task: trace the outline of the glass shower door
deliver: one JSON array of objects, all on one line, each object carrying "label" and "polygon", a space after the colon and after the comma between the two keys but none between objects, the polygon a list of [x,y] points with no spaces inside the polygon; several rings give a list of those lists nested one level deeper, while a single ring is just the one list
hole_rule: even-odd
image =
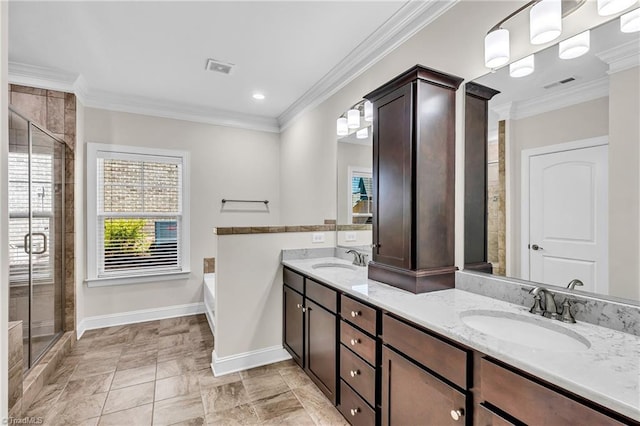
[{"label": "glass shower door", "polygon": [[10,243],[10,321],[22,320],[24,348],[25,369],[31,368],[63,331],[64,238],[64,145],[47,133],[14,112],[10,112],[9,179]]}]

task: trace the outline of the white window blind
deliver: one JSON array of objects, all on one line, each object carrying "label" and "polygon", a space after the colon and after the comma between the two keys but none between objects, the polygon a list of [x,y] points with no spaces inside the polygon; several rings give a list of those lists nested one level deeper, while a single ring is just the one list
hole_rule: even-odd
[{"label": "white window blind", "polygon": [[185,242],[183,208],[183,175],[184,159],[180,157],[103,151],[97,151],[96,190],[96,260],[97,278],[148,275],[184,271],[183,256]]}]

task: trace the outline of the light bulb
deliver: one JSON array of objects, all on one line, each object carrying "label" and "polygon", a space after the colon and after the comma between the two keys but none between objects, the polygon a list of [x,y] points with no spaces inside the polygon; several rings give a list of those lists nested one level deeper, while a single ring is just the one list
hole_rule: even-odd
[{"label": "light bulb", "polygon": [[359,128],[360,126],[360,114],[359,110],[355,109],[348,110],[347,117],[348,127],[351,128]]},{"label": "light bulb", "polygon": [[546,43],[552,41],[560,35],[562,30],[562,6],[560,0],[543,0],[531,7],[530,14],[530,42],[537,45]]},{"label": "light bulb", "polygon": [[572,59],[581,56],[589,51],[590,45],[590,31],[588,30],[570,38],[559,43],[559,57],[562,59]]},{"label": "light bulb", "polygon": [[489,68],[496,68],[506,64],[509,60],[509,32],[505,29],[498,29],[488,33],[485,37],[485,66]]},{"label": "light bulb", "polygon": [[533,72],[535,68],[534,63],[534,55],[530,55],[520,60],[516,61],[509,66],[509,72],[511,77],[518,78],[523,77],[529,75]]},{"label": "light bulb", "polygon": [[343,117],[341,117],[337,119],[337,135],[340,136],[345,136],[349,133],[348,132],[347,118]]}]

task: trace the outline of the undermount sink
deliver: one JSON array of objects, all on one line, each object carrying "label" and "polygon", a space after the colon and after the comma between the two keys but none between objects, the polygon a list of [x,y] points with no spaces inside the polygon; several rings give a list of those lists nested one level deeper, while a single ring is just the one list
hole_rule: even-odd
[{"label": "undermount sink", "polygon": [[586,338],[573,331],[554,323],[552,319],[538,318],[532,314],[530,316],[498,311],[479,310],[465,312],[461,314],[462,322],[473,329],[501,340],[537,349],[559,352],[574,352],[587,350],[592,345]]},{"label": "undermount sink", "polygon": [[320,263],[318,264],[312,265],[313,270],[314,269],[337,268],[342,269],[357,270],[357,267],[354,266],[349,264],[335,263]]}]

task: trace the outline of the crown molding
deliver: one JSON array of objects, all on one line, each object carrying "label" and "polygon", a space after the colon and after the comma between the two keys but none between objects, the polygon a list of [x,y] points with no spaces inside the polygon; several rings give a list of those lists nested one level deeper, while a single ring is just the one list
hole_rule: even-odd
[{"label": "crown molding", "polygon": [[456,4],[460,0],[426,1],[418,1],[414,0],[408,2],[384,23],[330,71],[284,111],[278,118],[281,132],[286,129],[301,115],[308,110],[317,106],[364,72],[385,56],[427,25],[432,22]]},{"label": "crown molding", "polygon": [[633,40],[628,42],[607,50],[597,53],[596,56],[601,60],[609,65],[608,74],[611,74],[640,66],[640,44],[635,40]]},{"label": "crown molding", "polygon": [[74,93],[81,103],[88,107],[124,112],[155,116],[223,126],[278,133],[280,129],[277,120],[273,118],[237,113],[192,105],[183,104],[144,97],[116,94],[109,92],[90,89],[83,76],[66,71],[12,62],[9,65],[9,83],[52,90]]},{"label": "crown molding", "polygon": [[131,95],[122,95],[104,91],[90,90],[84,103],[87,107],[167,118],[251,130],[279,133],[280,129],[276,119],[267,117],[238,113],[200,106]]},{"label": "crown molding", "polygon": [[21,85],[51,90],[74,93],[79,100],[83,102],[87,87],[85,80],[81,75],[62,70],[49,68],[14,62],[9,62],[8,67],[8,79],[11,84]]},{"label": "crown molding", "polygon": [[563,108],[600,98],[609,96],[609,78],[605,76],[595,80],[575,85],[553,93],[528,100],[503,104],[489,107],[490,109],[497,113],[501,119],[520,119]]}]

